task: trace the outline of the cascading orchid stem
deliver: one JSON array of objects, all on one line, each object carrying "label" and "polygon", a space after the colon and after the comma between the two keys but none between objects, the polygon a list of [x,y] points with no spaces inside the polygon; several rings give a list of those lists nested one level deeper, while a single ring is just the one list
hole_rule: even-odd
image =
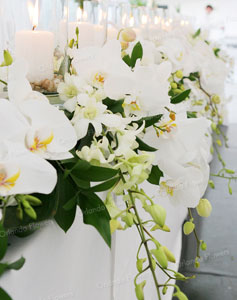
[{"label": "cascading orchid stem", "polygon": [[[197,252],[196,257],[199,258],[200,258],[200,250],[201,242],[199,238],[195,227],[193,231],[196,241],[197,245]],[[190,208],[188,208],[188,213],[191,220],[193,220],[192,212]]]},{"label": "cascading orchid stem", "polygon": [[130,199],[134,207],[134,211],[137,218],[138,224],[140,230],[142,241],[142,242],[144,245],[149,263],[149,267],[151,271],[152,275],[156,288],[158,299],[161,300],[161,296],[159,288],[159,284],[152,264],[152,259],[148,246],[147,241],[145,237],[144,228],[141,221],[138,211],[136,207],[135,201],[134,199],[131,191],[128,191]]},{"label": "cascading orchid stem", "polygon": [[8,84],[8,83],[0,79],[0,83],[1,83],[7,86]]}]

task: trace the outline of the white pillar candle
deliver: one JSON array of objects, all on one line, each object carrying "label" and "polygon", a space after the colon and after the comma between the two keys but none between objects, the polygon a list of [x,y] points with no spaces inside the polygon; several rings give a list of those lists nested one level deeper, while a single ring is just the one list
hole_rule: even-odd
[{"label": "white pillar candle", "polygon": [[53,54],[54,56],[54,36],[52,32],[42,31],[33,30],[31,31],[20,31],[16,33],[15,40],[15,59],[24,58],[28,63],[29,70],[27,77],[30,82],[39,82],[45,79],[52,79],[54,75]]},{"label": "white pillar candle", "polygon": [[54,66],[53,62],[54,48],[54,34],[50,32],[46,31],[40,31],[36,30],[38,23],[38,11],[39,9],[38,4],[38,0],[36,0],[35,7],[29,6],[29,11],[33,26],[33,30],[27,30],[16,32],[15,39],[15,59],[24,58],[28,63],[29,70],[27,75],[29,82],[39,82],[45,79],[52,79],[54,75]]}]

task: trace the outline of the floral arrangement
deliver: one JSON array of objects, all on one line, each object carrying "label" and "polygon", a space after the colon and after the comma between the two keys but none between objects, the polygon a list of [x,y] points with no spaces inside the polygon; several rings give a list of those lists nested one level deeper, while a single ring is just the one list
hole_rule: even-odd
[{"label": "floral arrangement", "polygon": [[[7,85],[9,99],[0,99],[0,115],[3,125],[0,129],[1,151],[0,176],[1,224],[0,247],[0,260],[4,259],[7,248],[9,232],[20,225],[28,228],[27,235],[34,231],[30,224],[53,218],[65,232],[73,225],[78,206],[82,210],[84,223],[95,227],[107,244],[111,247],[111,235],[117,230],[123,230],[135,226],[141,240],[136,257],[137,274],[134,281],[137,300],[145,299],[146,281],[142,279],[144,273],[150,270],[157,293],[157,299],[162,299],[169,289],[174,289],[174,296],[181,300],[188,299],[174,281],[190,279],[171,267],[176,260],[172,252],[156,238],[161,230],[169,234],[170,229],[166,223],[167,211],[142,187],[145,181],[157,186],[157,194],[173,204],[187,208],[188,220],[184,223],[183,230],[186,235],[194,233],[197,243],[195,266],[199,268],[200,250],[205,251],[207,246],[197,235],[191,209],[195,208],[200,216],[207,217],[211,214],[212,206],[207,199],[202,198],[208,185],[214,189],[214,183],[210,178],[209,162],[215,150],[222,166],[218,174],[211,174],[228,180],[228,187],[231,195],[231,181],[236,178],[233,170],[227,169],[218,149],[227,139],[221,128],[225,114],[224,84],[230,69],[231,61],[221,50],[207,40],[200,30],[195,32],[190,28],[178,27],[171,32],[161,34],[159,39],[152,41],[137,41],[133,29],[121,29],[117,40],[108,41],[103,48],[78,49],[78,45],[74,40],[70,42],[70,65],[64,79],[58,86],[58,92],[64,103],[60,109],[50,104],[46,96],[32,90],[26,78],[27,68],[24,61],[13,61],[8,51],[4,51],[4,61],[0,70],[2,85]],[[13,263],[1,262],[0,275],[10,269],[18,270],[23,266],[25,259],[21,258]],[[166,282],[160,282],[155,269],[160,269],[167,277]],[[5,290],[0,290],[1,299],[10,299]],[[100,192],[106,192],[106,199],[100,199]],[[117,199],[122,200],[123,207],[117,205]],[[87,210],[93,210],[93,214],[87,214]]]}]

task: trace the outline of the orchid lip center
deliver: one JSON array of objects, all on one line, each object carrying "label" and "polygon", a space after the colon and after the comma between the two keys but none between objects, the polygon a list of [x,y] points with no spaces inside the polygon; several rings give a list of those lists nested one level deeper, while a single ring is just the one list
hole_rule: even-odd
[{"label": "orchid lip center", "polygon": [[86,108],[85,107],[84,113],[84,117],[91,120],[95,119],[96,115],[97,115],[97,111],[96,107],[91,106]]},{"label": "orchid lip center", "polygon": [[100,73],[96,73],[94,77],[94,80],[99,83],[102,84],[104,84],[105,78],[105,76],[104,75]]},{"label": "orchid lip center", "polygon": [[166,182],[162,182],[161,185],[164,190],[165,188],[165,190],[167,193],[168,194],[171,196],[175,195],[174,194],[174,187],[172,187],[168,185],[167,184]]},{"label": "orchid lip center", "polygon": [[39,150],[43,150],[45,151],[47,150],[47,146],[51,143],[54,137],[53,133],[51,133],[46,139],[42,140],[40,140],[40,138],[36,136],[34,139],[34,140],[33,144],[29,147],[29,149],[31,152],[35,152]]},{"label": "orchid lip center", "polygon": [[0,187],[3,187],[7,189],[8,190],[9,190],[15,186],[16,182],[20,176],[20,170],[19,170],[14,174],[12,176],[8,177],[6,172],[4,170],[0,170]]}]

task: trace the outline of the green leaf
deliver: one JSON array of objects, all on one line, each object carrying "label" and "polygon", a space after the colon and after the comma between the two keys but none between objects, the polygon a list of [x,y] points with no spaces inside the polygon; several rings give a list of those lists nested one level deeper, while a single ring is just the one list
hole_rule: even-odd
[{"label": "green leaf", "polygon": [[107,98],[102,101],[106,106],[107,106],[108,110],[112,111],[114,113],[123,113],[124,111],[123,105],[124,101],[125,100],[113,100],[109,98]]},{"label": "green leaf", "polygon": [[67,211],[68,211],[74,208],[77,204],[78,194],[76,195],[67,202],[66,203],[65,205],[64,203],[63,209]]},{"label": "green leaf", "polygon": [[123,60],[130,68],[131,66],[131,59],[129,55],[125,55],[123,58]]},{"label": "green leaf", "polygon": [[163,172],[160,170],[158,166],[154,166],[153,164],[151,171],[151,172],[148,179],[146,180],[150,183],[155,185],[159,185],[160,183],[160,178],[164,176]]},{"label": "green leaf", "polygon": [[158,115],[150,116],[142,118],[139,120],[134,123],[136,123],[140,126],[142,125],[145,120],[145,128],[147,128],[151,126],[152,126],[160,121],[163,116],[164,115],[160,114]]},{"label": "green leaf", "polygon": [[201,29],[200,28],[195,32],[196,33],[192,35],[194,36],[192,36],[194,39],[198,37],[201,33]]},{"label": "green leaf", "polygon": [[134,68],[136,64],[136,62],[139,58],[141,60],[143,56],[143,50],[142,46],[140,42],[139,42],[134,46],[131,56],[131,65],[130,63],[131,68]]},{"label": "green leaf", "polygon": [[83,215],[83,220],[85,224],[91,225],[95,227],[101,235],[105,241],[108,246],[111,247],[111,240],[110,223],[110,219],[111,219],[106,207],[103,202],[96,194],[89,192],[83,192],[79,195],[79,199],[78,204],[80,207],[82,211]]},{"label": "green leaf", "polygon": [[82,160],[79,160],[79,161],[75,167],[71,170],[71,173],[76,177],[85,181],[90,181],[95,182],[104,181],[110,179],[116,175],[118,174],[119,170],[115,170],[111,168],[100,167],[91,165],[87,162]]},{"label": "green leaf", "polygon": [[100,184],[95,186],[91,188],[90,189],[91,192],[101,192],[106,191],[113,187],[120,179],[119,177],[114,177],[116,178],[113,178]]},{"label": "green leaf", "polygon": [[14,262],[7,265],[7,269],[12,270],[20,270],[23,266],[25,263],[25,258],[21,257],[21,258]]},{"label": "green leaf", "polygon": [[12,300],[12,299],[1,287],[0,289],[0,299],[3,300]]},{"label": "green leaf", "polygon": [[189,95],[191,91],[191,89],[189,89],[185,91],[180,94],[178,94],[178,95],[171,98],[171,102],[172,104],[176,104],[180,103],[186,99]]},{"label": "green leaf", "polygon": [[90,181],[86,181],[78,178],[72,174],[70,175],[75,183],[78,187],[80,189],[89,189],[90,187]]},{"label": "green leaf", "polygon": [[56,188],[55,194],[57,205],[56,209],[56,213],[54,217],[58,225],[66,232],[67,232],[73,223],[75,218],[76,210],[76,206],[74,207],[70,210],[66,210],[64,209],[64,205],[77,194],[78,191],[75,188],[73,184],[69,178],[65,178],[63,173],[62,171],[58,171],[58,182]]},{"label": "green leaf", "polygon": [[94,128],[92,124],[89,124],[88,131],[87,130],[87,135],[79,141],[79,144],[77,150],[79,150],[79,151],[85,146],[86,146],[90,147],[94,137],[95,133],[95,132]]},{"label": "green leaf", "polygon": [[194,112],[187,111],[187,118],[197,118],[197,115],[196,114],[198,113]]},{"label": "green leaf", "polygon": [[4,257],[6,253],[8,244],[8,240],[7,231],[6,233],[5,229],[1,223],[0,226],[0,259],[1,261]]},{"label": "green leaf", "polygon": [[219,57],[219,53],[221,49],[219,48],[214,48],[213,50],[216,57]]},{"label": "green leaf", "polygon": [[137,141],[139,145],[138,149],[142,151],[154,152],[158,150],[157,149],[150,146],[145,143],[139,138],[137,136],[136,141]]}]

